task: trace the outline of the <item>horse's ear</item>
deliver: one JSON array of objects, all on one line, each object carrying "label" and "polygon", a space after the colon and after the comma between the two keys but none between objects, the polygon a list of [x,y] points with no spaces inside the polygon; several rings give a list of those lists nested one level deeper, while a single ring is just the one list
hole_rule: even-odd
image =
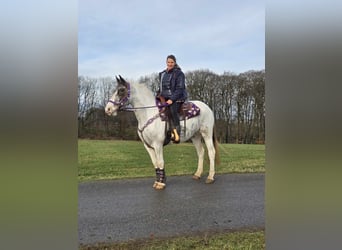
[{"label": "horse's ear", "polygon": [[125,81],[121,76],[120,74],[119,77],[122,82],[126,82]]},{"label": "horse's ear", "polygon": [[119,82],[120,84],[120,79],[116,76],[115,76],[118,84]]},{"label": "horse's ear", "polygon": [[120,81],[120,83],[127,87],[127,82],[120,76],[122,75],[119,75]]}]

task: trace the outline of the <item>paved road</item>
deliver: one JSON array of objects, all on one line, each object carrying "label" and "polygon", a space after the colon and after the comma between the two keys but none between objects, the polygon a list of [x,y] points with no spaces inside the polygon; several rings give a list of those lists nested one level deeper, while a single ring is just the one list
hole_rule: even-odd
[{"label": "paved road", "polygon": [[166,190],[156,190],[152,189],[153,178],[146,178],[125,180],[88,182],[79,184],[79,244],[91,244],[99,242],[116,242],[142,238],[176,236],[203,232],[247,228],[264,228],[265,224],[264,209],[264,174],[228,174],[216,176],[216,183],[207,185],[204,178],[199,181],[192,180],[190,176],[168,177]]}]

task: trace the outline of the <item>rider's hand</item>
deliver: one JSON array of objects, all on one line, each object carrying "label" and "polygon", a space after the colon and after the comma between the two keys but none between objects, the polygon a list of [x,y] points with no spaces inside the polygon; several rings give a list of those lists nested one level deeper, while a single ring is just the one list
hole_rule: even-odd
[{"label": "rider's hand", "polygon": [[165,102],[169,105],[170,105],[174,102],[170,99]]}]

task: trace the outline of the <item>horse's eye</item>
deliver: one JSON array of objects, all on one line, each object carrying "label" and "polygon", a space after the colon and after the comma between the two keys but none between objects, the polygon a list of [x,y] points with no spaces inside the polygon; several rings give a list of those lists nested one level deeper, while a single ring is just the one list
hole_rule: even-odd
[{"label": "horse's eye", "polygon": [[119,90],[118,88],[118,93],[119,95],[123,95],[125,93],[125,89],[124,88],[120,88]]}]

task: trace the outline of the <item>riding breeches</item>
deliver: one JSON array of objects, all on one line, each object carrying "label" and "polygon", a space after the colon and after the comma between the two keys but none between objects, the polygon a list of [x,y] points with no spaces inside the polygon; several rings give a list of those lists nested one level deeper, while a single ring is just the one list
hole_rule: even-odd
[{"label": "riding breeches", "polygon": [[175,128],[179,128],[180,124],[178,113],[178,112],[180,105],[180,104],[176,102],[172,104],[169,107],[172,123],[172,127]]}]

